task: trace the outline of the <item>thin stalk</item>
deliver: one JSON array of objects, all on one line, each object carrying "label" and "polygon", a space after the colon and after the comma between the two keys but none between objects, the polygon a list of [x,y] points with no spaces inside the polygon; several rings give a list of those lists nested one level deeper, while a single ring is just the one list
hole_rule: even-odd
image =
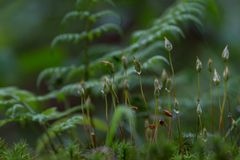
[{"label": "thin stalk", "polygon": [[200,101],[200,74],[198,72],[197,78],[197,82],[198,94],[197,101]]},{"label": "thin stalk", "polygon": [[173,65],[171,56],[171,52],[168,52],[169,58],[170,67],[171,67],[172,76],[174,79],[175,74]]},{"label": "thin stalk", "polygon": [[159,104],[159,100],[158,102],[159,97],[157,94],[155,97],[155,124],[154,122],[155,126],[155,130],[154,137],[155,141],[157,141],[158,131],[159,124],[158,121],[158,114],[159,114],[158,110]]},{"label": "thin stalk", "polygon": [[177,119],[177,128],[178,132],[179,144],[180,150],[179,150],[181,154],[182,152],[182,140],[181,127],[181,122],[179,116]]},{"label": "thin stalk", "polygon": [[124,101],[125,105],[130,105],[131,103],[130,102],[128,88],[128,75],[126,70],[124,73],[125,74],[124,87],[123,91]]},{"label": "thin stalk", "polygon": [[[172,118],[169,118],[168,132],[168,134],[169,140],[171,138],[172,134]],[[172,110],[172,106],[170,101],[171,97],[171,92],[168,92],[168,108],[171,112]]]},{"label": "thin stalk", "polygon": [[113,93],[111,93],[112,101],[114,109],[115,111],[116,109],[116,101],[115,97]]},{"label": "thin stalk", "polygon": [[[218,98],[217,96],[218,100],[217,98],[219,110],[219,119],[220,121],[221,109],[221,98],[220,91],[220,87],[217,88],[217,92]],[[218,128],[219,130],[219,125]],[[218,123],[219,123],[219,122],[218,121]]]},{"label": "thin stalk", "polygon": [[92,147],[95,148],[96,148],[97,144],[96,143],[96,135],[94,131],[91,132],[91,137]]},{"label": "thin stalk", "polygon": [[[172,60],[171,56],[171,52],[169,50],[168,55],[169,61],[171,69],[172,74],[173,90],[173,98],[176,99],[176,90],[174,81],[175,75],[175,73]],[[178,135],[179,141],[180,153],[182,149],[182,140],[181,125],[181,121],[179,115],[177,118],[177,125]],[[179,108],[178,109],[179,111]]]},{"label": "thin stalk", "polygon": [[[112,101],[114,109],[115,110],[116,110],[117,104],[118,103],[119,103],[117,95],[115,91],[114,90],[113,86],[111,86],[111,93]],[[119,129],[120,129],[120,133],[122,140],[125,136],[124,137],[125,134],[122,126],[121,123]]]},{"label": "thin stalk", "polygon": [[[197,76],[197,83],[198,93],[197,102],[198,104],[196,105],[200,105],[200,73],[198,73]],[[203,128],[202,121],[201,113],[197,113],[198,115],[198,126],[197,124],[198,128],[198,132],[200,132],[201,133]]]},{"label": "thin stalk", "polygon": [[107,94],[104,94],[105,104],[105,113],[106,119],[108,122],[109,117],[108,119],[108,105]]},{"label": "thin stalk", "polygon": [[202,122],[201,115],[198,115],[199,122],[199,126],[200,134],[202,132],[203,128]]},{"label": "thin stalk", "polygon": [[210,91],[209,89],[210,93],[211,107],[211,127],[213,133],[214,131],[214,122],[215,118],[214,117],[215,113],[213,112],[215,112],[213,103],[213,99],[212,86],[213,88],[212,83],[212,75],[210,71],[210,77],[209,75],[210,79],[210,82],[209,80],[210,84],[209,83]]},{"label": "thin stalk", "polygon": [[224,126],[223,123],[224,112],[226,100],[227,98],[227,83],[228,82],[224,81],[224,93],[223,100],[222,104],[220,108],[220,112],[219,125],[219,131],[221,132]]},{"label": "thin stalk", "polygon": [[127,90],[128,89],[124,89],[124,101],[125,105],[130,105],[131,104],[129,98],[129,94]]},{"label": "thin stalk", "polygon": [[[86,113],[85,112],[83,107],[85,103],[85,99],[84,95],[79,98],[81,98],[81,102],[82,108],[81,106],[82,112],[82,114],[87,117],[87,120],[89,120],[88,115],[90,114]],[[84,130],[86,134],[90,137],[90,141],[91,140],[91,136],[89,126],[84,125],[83,128],[84,126]]]},{"label": "thin stalk", "polygon": [[139,73],[139,77],[140,89],[141,93],[144,103],[145,108],[147,108],[147,103],[144,93],[142,83],[141,75]]},{"label": "thin stalk", "polygon": [[115,106],[117,102],[118,105],[119,101],[118,97],[113,87],[112,85],[111,87],[111,91],[112,97],[113,97],[115,101]]}]

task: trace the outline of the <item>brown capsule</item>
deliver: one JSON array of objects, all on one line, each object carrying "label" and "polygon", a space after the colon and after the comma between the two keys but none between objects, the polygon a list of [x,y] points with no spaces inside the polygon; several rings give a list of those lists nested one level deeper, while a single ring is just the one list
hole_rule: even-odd
[{"label": "brown capsule", "polygon": [[163,110],[164,115],[165,115],[169,117],[173,117],[172,113],[168,110],[164,109],[166,110]]},{"label": "brown capsule", "polygon": [[155,124],[149,124],[149,126],[148,127],[153,130],[154,128],[155,130],[156,126]]},{"label": "brown capsule", "polygon": [[161,126],[165,126],[165,121],[163,120],[159,120],[159,123]]}]

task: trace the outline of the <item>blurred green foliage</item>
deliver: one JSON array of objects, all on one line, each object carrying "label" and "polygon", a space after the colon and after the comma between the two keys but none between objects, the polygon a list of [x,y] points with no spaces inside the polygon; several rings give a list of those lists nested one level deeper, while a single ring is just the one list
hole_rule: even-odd
[{"label": "blurred green foliage", "polygon": [[[13,86],[17,86],[35,91],[37,90],[36,84],[37,76],[42,70],[50,67],[63,66],[68,66],[84,62],[79,55],[79,48],[72,46],[57,47],[53,48],[50,45],[55,36],[67,30],[81,30],[82,23],[72,26],[61,25],[60,23],[65,13],[76,7],[74,0],[61,0],[61,2],[54,0],[21,0],[17,1],[0,1],[0,87]],[[207,61],[210,56],[214,60],[214,64],[219,70],[223,69],[222,61],[220,56],[224,46],[228,44],[231,54],[231,62],[229,65],[232,77],[229,83],[229,95],[236,97],[231,102],[233,109],[233,114],[239,117],[239,94],[238,87],[240,78],[238,73],[240,48],[239,44],[240,38],[240,22],[238,17],[240,13],[240,0],[231,0],[231,4],[226,0],[209,0],[209,4],[206,12],[206,16],[202,26],[191,26],[186,33],[186,39],[177,39],[174,43],[173,59],[176,70],[176,78],[177,90],[183,91],[178,98],[183,107],[182,123],[188,125],[182,125],[186,132],[193,132],[193,127],[195,124],[195,115],[187,113],[195,112],[194,96],[197,91],[196,83],[195,62],[196,56],[200,57],[206,70]],[[94,47],[90,49],[92,54],[91,59],[97,59],[103,55],[106,47],[98,44],[100,42],[108,42],[111,51],[126,45],[132,40],[130,36],[133,31],[148,28],[156,18],[157,18],[170,6],[176,1],[172,0],[121,0],[114,2],[117,4],[109,7],[114,9],[120,16],[120,19],[103,19],[100,23],[111,21],[119,23],[123,29],[123,36],[110,35],[96,42]],[[210,142],[209,146],[203,147],[201,140],[188,151],[193,152],[201,153],[202,150],[208,150],[209,147],[217,153],[210,153],[206,152],[206,155],[201,155],[189,154],[192,159],[202,159],[204,156],[210,159],[225,159],[229,156],[228,149],[234,153],[234,149],[229,145],[223,146],[223,142],[218,138],[213,137]],[[158,153],[160,159],[166,157],[168,159],[174,155],[177,151],[173,144],[164,143],[164,145],[158,146],[158,144],[144,146],[138,156],[148,157],[155,159],[151,157],[159,151],[155,149],[163,146],[167,153]],[[208,76],[207,71],[203,71],[201,80],[202,86],[201,91],[203,104],[205,111],[209,111],[208,91],[209,83],[209,79],[203,78]],[[113,144],[113,150],[121,157],[126,154],[124,150],[132,147],[124,143],[122,144]],[[65,101],[64,96],[61,95],[72,91],[72,88],[79,86],[74,85],[55,92],[58,101]],[[114,126],[108,138],[108,144],[112,144],[113,135],[116,131],[117,126]],[[27,131],[20,133],[29,139],[40,133],[35,130],[30,137]],[[61,121],[56,124],[57,128],[69,126],[73,128],[76,127],[71,123],[63,125]],[[23,131],[14,125],[7,128],[11,131]],[[13,132],[8,136],[18,139],[22,137]],[[98,154],[92,154],[89,158],[103,157],[102,153]],[[205,118],[203,123],[209,128],[209,118]],[[17,88],[9,88],[9,95],[11,96],[13,90],[17,92]],[[12,154],[15,149],[6,150],[6,154]],[[96,10],[100,10],[106,6],[100,4]],[[213,92],[218,94],[218,90],[223,91],[222,86]],[[54,94],[50,94],[40,99],[49,98]],[[145,153],[145,146],[149,151],[152,155]],[[205,116],[210,118],[210,112],[206,112]],[[122,114],[114,120],[118,122]],[[132,116],[130,112],[124,111],[130,116]],[[77,117],[76,124],[79,123],[79,117]],[[71,118],[66,122],[73,122]],[[34,98],[33,94],[27,97]],[[54,114],[61,114],[59,113],[54,110]],[[6,137],[6,132],[1,133]],[[56,136],[52,131],[51,136]],[[40,118],[46,118],[40,114]],[[93,74],[99,75],[92,70]],[[28,98],[23,97],[24,101]],[[149,83],[153,82],[147,79]],[[59,102],[53,102],[54,105]],[[91,83],[98,83],[94,81]],[[129,124],[131,120],[129,117]]]}]

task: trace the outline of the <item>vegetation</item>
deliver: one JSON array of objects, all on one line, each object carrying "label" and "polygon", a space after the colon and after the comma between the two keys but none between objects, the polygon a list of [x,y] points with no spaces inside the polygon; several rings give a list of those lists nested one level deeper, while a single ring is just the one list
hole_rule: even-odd
[{"label": "vegetation", "polygon": [[[238,135],[240,120],[233,112],[231,102],[234,98],[232,89],[236,84],[237,79],[230,75],[230,59],[228,46],[227,45],[219,55],[223,60],[215,66],[215,60],[210,58],[206,63],[196,56],[196,64],[191,66],[197,81],[189,99],[184,96],[185,89],[179,89],[181,82],[181,74],[176,72],[175,64],[178,63],[175,57],[177,51],[173,42],[180,42],[188,38],[186,34],[189,28],[194,25],[204,28],[203,21],[206,17],[205,13],[212,1],[192,0],[184,0],[178,1],[164,12],[161,17],[155,19],[151,26],[143,30],[135,31],[130,38],[130,44],[115,46],[108,42],[104,41],[104,37],[115,35],[123,39],[129,38],[124,33],[120,25],[121,17],[112,9],[117,5],[110,0],[77,0],[75,9],[64,16],[61,23],[65,30],[54,38],[51,44],[52,49],[64,47],[79,53],[76,57],[78,64],[63,66],[44,69],[37,78],[37,87],[41,94],[13,87],[0,88],[0,98],[1,114],[0,127],[4,127],[10,124],[16,124],[26,129],[31,128],[29,135],[36,131],[41,134],[34,138],[34,145],[30,145],[23,140],[11,146],[6,144],[4,140],[0,139],[0,159],[6,160],[57,159],[68,159],[72,160],[89,159],[116,159],[120,160],[143,159],[153,159],[176,160],[180,159],[203,160],[219,160],[240,159],[239,144],[239,135]],[[186,110],[187,105],[193,106],[194,110]],[[208,81],[208,86],[203,85],[202,80]]]}]

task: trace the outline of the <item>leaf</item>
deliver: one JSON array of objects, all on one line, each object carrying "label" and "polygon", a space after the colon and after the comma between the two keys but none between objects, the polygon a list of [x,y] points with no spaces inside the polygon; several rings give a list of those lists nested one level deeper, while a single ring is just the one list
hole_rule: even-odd
[{"label": "leaf", "polygon": [[62,22],[62,23],[66,23],[70,20],[78,19],[81,20],[87,20],[92,22],[90,23],[95,23],[97,20],[106,16],[112,16],[118,18],[120,17],[113,11],[109,10],[104,10],[97,13],[93,14],[89,13],[91,12],[85,11],[72,11],[66,14],[63,19]]},{"label": "leaf", "polygon": [[134,137],[136,135],[135,126],[135,114],[131,109],[126,106],[117,106],[117,108],[114,113],[113,116],[112,121],[111,119],[111,124],[109,132],[107,133],[106,144],[108,146],[110,146],[112,144],[114,136],[117,131],[118,126],[119,127],[121,120],[123,120],[124,115],[129,124],[130,130]]},{"label": "leaf", "polygon": [[[85,40],[91,41],[98,38],[104,34],[107,33],[112,32],[116,32],[120,34],[122,33],[122,32],[119,26],[115,24],[109,23],[101,25],[101,26],[87,32],[85,31],[81,33],[67,33],[56,36],[52,42],[52,47],[56,46],[58,44],[65,42],[79,43],[80,41]],[[92,36],[89,36],[90,35]]]}]

